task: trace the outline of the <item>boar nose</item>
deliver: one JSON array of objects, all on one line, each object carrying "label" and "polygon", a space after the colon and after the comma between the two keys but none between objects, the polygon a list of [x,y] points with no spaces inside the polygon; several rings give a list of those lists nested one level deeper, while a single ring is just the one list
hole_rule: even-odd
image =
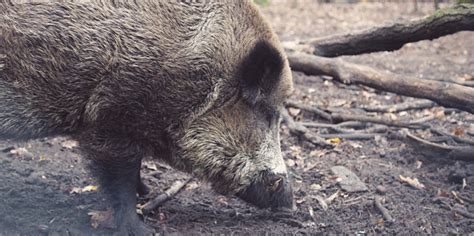
[{"label": "boar nose", "polygon": [[254,205],[260,208],[271,208],[274,210],[282,210],[291,211],[295,209],[293,197],[293,191],[290,183],[287,177],[283,175],[279,174],[274,174],[270,172],[264,172],[264,173],[247,187],[247,188],[237,194],[237,196],[245,201]]}]

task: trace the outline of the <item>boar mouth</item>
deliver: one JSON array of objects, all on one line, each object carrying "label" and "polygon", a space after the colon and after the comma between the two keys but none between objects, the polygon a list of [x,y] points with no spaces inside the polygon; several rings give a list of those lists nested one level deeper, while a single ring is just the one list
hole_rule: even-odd
[{"label": "boar mouth", "polygon": [[293,191],[287,177],[279,174],[274,174],[265,170],[258,179],[253,182],[245,189],[235,195],[247,202],[252,204],[260,208],[270,208],[274,210],[293,210],[294,206],[293,195]]}]

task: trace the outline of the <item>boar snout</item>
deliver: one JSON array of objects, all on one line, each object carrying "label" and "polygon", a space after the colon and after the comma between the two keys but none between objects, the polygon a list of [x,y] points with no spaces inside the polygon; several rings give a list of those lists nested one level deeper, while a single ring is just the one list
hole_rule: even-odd
[{"label": "boar snout", "polygon": [[280,174],[275,174],[268,171],[264,171],[261,176],[251,183],[248,187],[237,194],[237,196],[245,201],[254,205],[260,208],[270,208],[273,210],[287,210],[291,211],[294,210],[293,190],[287,176]]}]

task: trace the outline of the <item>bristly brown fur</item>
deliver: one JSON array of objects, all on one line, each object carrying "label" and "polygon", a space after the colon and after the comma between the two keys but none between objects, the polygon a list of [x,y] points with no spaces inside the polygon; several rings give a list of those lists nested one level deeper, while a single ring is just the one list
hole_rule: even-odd
[{"label": "bristly brown fur", "polygon": [[119,226],[131,232],[140,232],[141,226],[135,226],[134,205],[135,193],[129,190],[137,187],[141,159],[147,154],[165,161],[175,167],[211,181],[219,192],[238,193],[257,181],[263,171],[272,171],[278,174],[287,175],[279,145],[278,126],[278,110],[292,89],[291,75],[286,58],[276,37],[251,1],[87,1],[19,4],[6,0],[0,0],[0,138],[14,138],[25,139],[56,135],[69,135],[78,140],[85,156],[91,160],[106,191],[116,198],[113,202]]}]

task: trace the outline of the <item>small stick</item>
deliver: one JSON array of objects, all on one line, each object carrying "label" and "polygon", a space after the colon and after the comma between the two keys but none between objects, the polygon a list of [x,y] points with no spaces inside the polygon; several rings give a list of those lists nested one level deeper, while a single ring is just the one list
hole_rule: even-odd
[{"label": "small stick", "polygon": [[469,218],[474,219],[474,214],[469,212],[466,210],[459,207],[455,207],[454,206],[453,211],[467,218]]},{"label": "small stick", "polygon": [[350,140],[363,140],[372,139],[376,137],[374,136],[381,135],[385,135],[382,133],[342,133],[340,134],[320,134],[319,137],[327,139],[338,138]]},{"label": "small stick", "polygon": [[383,218],[388,222],[393,222],[394,220],[390,214],[389,213],[387,209],[382,205],[381,201],[381,197],[377,196],[374,199],[375,206],[376,206],[378,210],[382,213]]},{"label": "small stick", "polygon": [[435,115],[427,115],[429,116],[425,116],[415,120],[409,122],[409,124],[414,125],[421,125],[428,122],[433,120],[436,119]]},{"label": "small stick", "polygon": [[188,178],[187,180],[183,181],[177,180],[179,181],[174,182],[169,189],[168,189],[163,193],[158,195],[158,196],[144,204],[141,209],[143,213],[143,214],[147,214],[161,205],[172,198],[174,196],[180,192],[192,179],[193,178]]},{"label": "small stick", "polygon": [[290,131],[295,134],[303,137],[309,141],[314,145],[326,148],[332,148],[335,146],[331,144],[330,144],[320,137],[315,133],[303,126],[294,121],[295,120],[291,117],[286,109],[283,109],[282,113],[281,114],[283,119],[286,123]]},{"label": "small stick", "polygon": [[422,128],[426,126],[427,125],[420,124],[416,124],[401,122],[396,120],[386,119],[381,118],[377,117],[361,115],[351,114],[333,114],[331,115],[333,119],[333,120],[340,121],[357,121],[374,123],[381,124],[394,127],[413,128]]},{"label": "small stick", "polygon": [[435,128],[431,128],[430,130],[435,133],[439,135],[446,136],[447,136],[453,140],[459,143],[464,143],[472,145],[474,145],[474,140],[469,139],[456,136],[457,135],[453,135],[440,129]]},{"label": "small stick", "polygon": [[291,101],[287,101],[286,104],[286,106],[296,108],[310,112],[311,112],[324,119],[327,120],[331,121],[331,115],[323,110],[319,108],[312,106],[305,105],[296,103],[296,102]]},{"label": "small stick", "polygon": [[419,109],[423,109],[430,108],[434,107],[437,104],[433,102],[428,100],[420,100],[422,101],[408,102],[392,105],[384,105],[369,107],[370,106],[362,107],[362,109],[368,112],[378,112],[397,113],[403,111]]},{"label": "small stick", "polygon": [[420,148],[424,148],[425,152],[429,151],[431,155],[441,156],[448,159],[458,160],[473,161],[474,159],[474,147],[470,146],[458,146],[444,145],[431,142],[413,135],[407,132],[405,135],[401,135],[402,138],[409,140],[411,144],[415,144]]}]

